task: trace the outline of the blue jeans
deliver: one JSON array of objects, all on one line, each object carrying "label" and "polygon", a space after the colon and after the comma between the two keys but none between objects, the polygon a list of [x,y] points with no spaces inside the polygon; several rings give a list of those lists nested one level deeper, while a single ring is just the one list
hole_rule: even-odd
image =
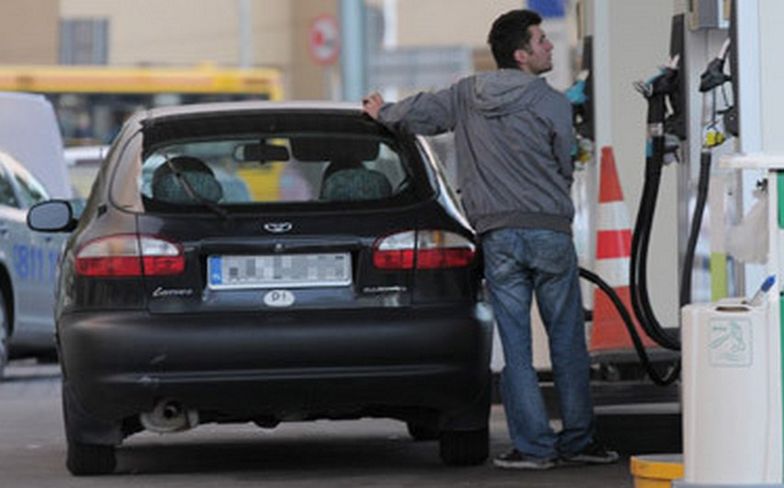
[{"label": "blue jeans", "polygon": [[[525,454],[540,458],[549,458],[578,453],[592,441],[594,428],[589,376],[589,359],[586,346],[584,320],[576,255],[571,236],[564,233],[539,229],[507,228],[488,232],[482,236],[486,281],[505,356],[505,367],[501,375],[501,392],[511,439],[516,449]],[[538,382],[537,374],[533,366],[530,311],[534,295],[547,333],[555,385],[559,398],[563,428],[557,435],[551,427]]]}]

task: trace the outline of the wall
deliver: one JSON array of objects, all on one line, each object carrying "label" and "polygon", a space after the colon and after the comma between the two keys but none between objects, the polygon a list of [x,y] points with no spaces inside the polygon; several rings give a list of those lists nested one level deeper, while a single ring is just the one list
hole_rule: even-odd
[{"label": "wall", "polygon": [[[110,30],[109,53],[110,64],[130,65],[141,64],[191,64],[205,62],[214,62],[218,64],[235,65],[239,64],[239,23],[237,3],[224,0],[132,0],[61,0],[61,13],[64,18],[93,17],[109,18]],[[266,0],[252,3],[252,28],[255,35],[254,51],[256,65],[277,66],[287,67],[291,57],[289,40],[290,4],[287,0]]]},{"label": "wall", "polygon": [[[123,0],[61,0],[63,18],[104,17],[109,19],[110,29],[109,63],[114,65],[167,64],[196,64],[206,62],[231,66],[238,65],[240,60],[238,2],[222,0],[135,0],[131,2]],[[285,83],[284,91],[287,98],[308,99],[330,98],[333,88],[337,83],[332,68],[319,66],[311,60],[308,50],[308,33],[312,20],[322,14],[337,15],[336,0],[256,0],[251,3],[254,65],[276,67],[283,71]]]},{"label": "wall", "polygon": [[781,136],[781,126],[782,108],[784,108],[784,94],[781,88],[784,77],[784,65],[781,61],[781,42],[782,36],[774,34],[780,32],[781,26],[778,22],[784,17],[784,2],[778,1],[765,0],[760,2],[759,8],[760,36],[760,66],[764,66],[764,70],[761,70],[760,91],[765,94],[765,100],[761,107],[762,143],[763,150],[767,155],[781,158],[784,154],[784,140]]},{"label": "wall", "polygon": [[59,41],[58,36],[59,0],[1,0],[0,5],[0,63],[7,64],[47,64],[57,62]]},{"label": "wall", "polygon": [[480,46],[485,45],[489,26],[499,14],[509,10],[523,7],[524,2],[517,0],[495,0],[491,2],[478,2],[474,0],[398,0],[398,41],[400,46],[443,45],[457,45]]}]

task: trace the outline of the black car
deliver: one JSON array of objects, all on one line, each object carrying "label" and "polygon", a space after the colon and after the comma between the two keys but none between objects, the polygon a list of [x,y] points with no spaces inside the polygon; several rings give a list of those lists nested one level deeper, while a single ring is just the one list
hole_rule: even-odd
[{"label": "black car", "polygon": [[62,257],[56,308],[57,339],[63,370],[62,392],[69,470],[76,475],[109,473],[115,468],[115,448],[128,436],[143,429],[161,433],[180,431],[208,422],[253,422],[268,429],[284,421],[386,417],[404,420],[414,439],[439,439],[441,460],[450,465],[480,464],[488,456],[491,324],[478,313],[481,267],[474,236],[425,141],[411,135],[391,132],[364,116],[356,105],[243,102],[163,108],[137,114],[124,127],[104,161],[78,223],[67,201],[46,201],[29,210],[28,225],[39,231],[73,231]]}]

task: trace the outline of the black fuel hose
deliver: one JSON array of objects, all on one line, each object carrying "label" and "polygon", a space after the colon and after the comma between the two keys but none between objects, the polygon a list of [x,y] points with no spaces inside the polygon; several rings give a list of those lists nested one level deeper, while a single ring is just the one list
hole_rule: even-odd
[{"label": "black fuel hose", "polygon": [[651,363],[646,350],[638,333],[634,326],[632,318],[620,298],[611,286],[594,273],[583,268],[579,268],[580,277],[589,281],[598,286],[601,291],[606,294],[611,301],[618,312],[626,328],[642,366],[645,371],[654,383],[660,386],[666,386],[671,384],[679,377],[681,365],[680,360],[677,360],[670,371],[664,377],[655,369]]},{"label": "black fuel hose", "polygon": [[[641,90],[648,101],[648,121],[651,150],[646,160],[645,181],[632,237],[630,267],[630,287],[632,307],[640,325],[651,339],[664,348],[679,351],[681,347],[680,338],[667,332],[657,320],[650,302],[647,284],[647,266],[648,252],[665,155],[665,138],[666,98],[674,93],[678,74],[676,70],[667,70]],[[692,301],[692,276],[695,252],[707,200],[712,156],[709,149],[703,148],[700,159],[700,171],[697,199],[692,220],[680,282],[679,304],[681,308]],[[652,380],[659,385],[668,385],[678,378],[681,363],[678,359],[666,377],[661,377],[652,366],[628,311],[613,289],[593,273],[581,268],[580,276],[596,284],[609,297],[623,320],[641,363]],[[729,79],[721,75],[712,83],[701,85],[700,91],[704,92],[722,84]],[[714,61],[709,68],[721,68],[727,51],[724,46],[720,64]]]},{"label": "black fuel hose", "polygon": [[700,173],[698,183],[698,191],[696,203],[682,269],[680,296],[680,306],[682,307],[692,302],[692,275],[696,246],[707,200],[709,185],[710,172],[712,160],[710,149],[703,149],[700,158]]},{"label": "black fuel hose", "polygon": [[631,300],[634,312],[642,328],[651,339],[664,348],[679,351],[681,342],[676,337],[672,337],[661,325],[654,314],[650,301],[647,285],[647,263],[650,238],[660,183],[664,156],[664,135],[658,135],[652,138],[652,154],[646,161],[645,182],[633,233],[632,238],[630,266],[630,282]]},{"label": "black fuel hose", "polygon": [[[665,141],[663,134],[658,134],[651,138],[651,154],[646,160],[645,180],[632,238],[630,268],[630,285],[632,308],[641,326],[647,335],[661,347],[677,351],[681,349],[680,340],[667,332],[657,320],[650,302],[647,284],[647,263],[650,238],[658,196],[664,159]],[[703,150],[701,154],[697,201],[694,210],[682,273],[679,299],[681,307],[691,302],[692,271],[697,242],[707,200],[712,157],[709,150]],[[678,378],[680,371],[680,360],[676,361],[670,371],[663,377],[652,365],[630,315],[623,303],[611,287],[595,274],[581,268],[579,276],[594,283],[609,297],[623,321],[643,368],[655,384],[663,386],[669,385]],[[649,123],[660,120],[663,99],[650,100],[652,109],[649,115]]]}]

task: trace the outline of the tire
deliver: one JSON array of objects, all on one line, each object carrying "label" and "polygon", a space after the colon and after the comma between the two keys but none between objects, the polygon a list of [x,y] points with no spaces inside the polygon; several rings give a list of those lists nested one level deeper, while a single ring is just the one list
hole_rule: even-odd
[{"label": "tire", "polygon": [[2,380],[4,376],[4,371],[9,359],[9,347],[10,333],[9,335],[10,325],[8,322],[8,317],[6,303],[1,291],[0,292],[0,380]]},{"label": "tire", "polygon": [[445,431],[441,433],[440,440],[440,457],[444,464],[454,466],[470,466],[482,464],[486,461],[489,455],[489,434],[487,426],[485,428],[477,430],[461,431]]},{"label": "tire", "polygon": [[70,473],[76,476],[103,475],[112,473],[116,466],[115,446],[85,444],[68,441],[66,466]]},{"label": "tire", "polygon": [[407,422],[407,428],[408,432],[415,441],[433,441],[439,439],[440,435],[440,431],[436,428],[431,426]]},{"label": "tire", "polygon": [[73,403],[66,400],[66,390],[68,386],[64,380],[62,387],[63,395],[63,416],[67,445],[66,467],[73,476],[88,476],[109,474],[113,472],[116,466],[115,445],[93,444],[75,441],[78,427],[78,414],[73,409]]}]

